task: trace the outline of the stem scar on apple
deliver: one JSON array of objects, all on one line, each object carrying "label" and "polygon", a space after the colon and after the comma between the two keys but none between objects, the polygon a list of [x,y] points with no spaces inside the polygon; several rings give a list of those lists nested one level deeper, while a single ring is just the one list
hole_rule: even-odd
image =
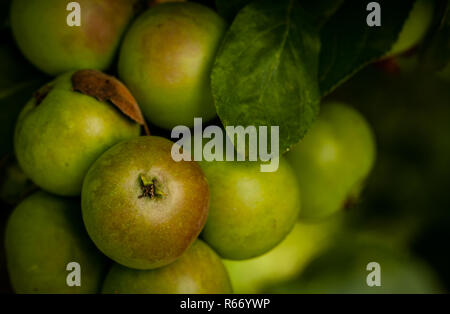
[{"label": "stem scar on apple", "polygon": [[73,90],[96,98],[100,101],[106,101],[111,103],[125,115],[142,126],[143,126],[146,134],[150,135],[148,127],[139,106],[137,102],[125,85],[115,78],[96,70],[81,70],[74,73],[72,77],[72,82]]},{"label": "stem scar on apple", "polygon": [[138,198],[141,199],[139,198],[149,197],[150,199],[161,198],[167,195],[156,186],[158,182],[156,178],[149,179],[145,176],[141,174],[140,177],[140,181],[141,185],[142,193]]}]

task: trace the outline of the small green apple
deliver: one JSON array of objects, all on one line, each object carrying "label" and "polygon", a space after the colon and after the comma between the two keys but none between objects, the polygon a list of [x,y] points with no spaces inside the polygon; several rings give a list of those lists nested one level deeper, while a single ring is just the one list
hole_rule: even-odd
[{"label": "small green apple", "polygon": [[[17,206],[11,215],[7,223],[5,237],[5,243],[8,273],[14,290],[19,293],[98,293],[106,272],[106,258],[97,250],[85,231],[81,217],[78,200],[65,199],[42,192],[37,192],[27,198]],[[81,269],[81,286],[68,286],[66,279],[70,273],[67,269],[67,265],[73,262],[78,263]]]},{"label": "small green apple", "polygon": [[322,111],[318,119],[305,137],[287,156],[298,178],[302,195],[302,207],[301,218],[310,220],[321,219],[335,213],[357,198],[365,180],[373,167],[375,159],[375,141],[371,128],[360,113],[348,106],[340,103],[330,103],[322,105]]},{"label": "small green apple", "polygon": [[201,117],[206,121],[212,119],[216,114],[210,86],[210,74],[216,52],[226,29],[225,22],[214,11],[200,4],[187,2],[161,4],[151,8],[137,19],[125,37],[121,51],[118,65],[120,78],[126,83],[141,106],[144,114],[148,120],[159,127],[170,129],[178,125],[193,126],[194,117]]},{"label": "small green apple", "polygon": [[416,0],[404,25],[396,42],[386,56],[389,57],[400,54],[407,51],[415,46],[423,39],[431,25],[434,8],[434,0]]},{"label": "small green apple", "polygon": [[178,260],[171,264],[164,267],[152,270],[136,270],[124,267],[118,264],[113,265],[106,278],[103,286],[102,293],[111,294],[219,294],[224,294],[233,292],[231,286],[227,272],[219,256],[201,240],[196,240],[192,245]]},{"label": "small green apple", "polygon": [[82,212],[87,231],[94,242],[103,253],[118,263],[130,268],[141,269],[152,269],[164,266],[173,262],[193,243],[200,233],[206,221],[209,204],[209,192],[208,183],[199,165],[195,162],[175,162],[171,157],[172,142],[163,138],[145,135],[116,145],[105,153],[93,164],[85,178],[82,191]]},{"label": "small green apple", "polygon": [[317,223],[313,223],[297,222],[294,228],[289,234],[277,247],[261,256],[249,260],[239,261],[223,260],[230,276],[234,292],[241,294],[247,294],[262,293],[266,287],[281,283],[291,279],[300,274],[312,259],[327,247],[332,242],[333,236],[339,229],[342,222],[341,217],[334,217],[331,219]]},{"label": "small green apple", "polygon": [[[72,78],[74,74],[70,73],[61,76],[41,89],[26,105],[20,114],[16,125],[14,144],[17,159],[25,174],[39,187],[54,194],[65,196],[74,196],[80,194],[83,179],[91,164],[106,150],[120,141],[139,136],[140,132],[140,126],[124,115],[111,104],[104,101],[100,101],[93,97],[73,90]],[[112,82],[114,78],[107,78]]]},{"label": "small green apple", "polygon": [[76,1],[80,6],[80,26],[69,26],[67,22],[68,16],[72,13],[66,9],[70,1],[52,0],[12,0],[10,19],[14,37],[19,47],[28,60],[45,73],[52,75],[58,75],[68,71],[90,68],[91,69],[106,70],[112,62],[125,29],[134,15],[134,7],[138,0],[80,0]]},{"label": "small green apple", "polygon": [[216,161],[210,162],[204,161],[200,163],[210,185],[211,200],[210,205],[210,213],[202,237],[217,252],[224,258],[240,260],[255,257],[268,251],[281,242],[294,226],[300,212],[300,192],[298,184],[292,169],[284,158],[281,157],[278,170],[274,172],[260,172],[260,162],[241,161]]}]

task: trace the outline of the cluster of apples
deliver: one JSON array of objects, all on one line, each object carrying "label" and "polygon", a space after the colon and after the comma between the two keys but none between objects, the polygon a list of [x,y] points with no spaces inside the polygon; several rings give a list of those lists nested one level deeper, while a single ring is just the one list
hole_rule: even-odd
[{"label": "cluster of apples", "polygon": [[[191,126],[196,116],[210,121],[216,114],[210,88],[209,76],[216,51],[226,30],[226,23],[212,10],[199,4],[184,2],[152,6],[135,19],[133,11],[138,0],[78,0],[83,10],[81,27],[67,27],[65,1],[45,0],[12,0],[11,25],[18,46],[30,62],[47,74],[57,77],[39,90],[23,109],[17,122],[14,140],[16,158],[26,175],[41,189],[18,205],[8,221],[5,240],[9,275],[15,292],[20,293],[229,293],[233,290],[222,259],[241,260],[253,258],[271,251],[292,231],[298,220],[315,221],[331,216],[357,197],[375,161],[375,145],[372,131],[362,116],[348,105],[333,103],[324,105],[319,119],[302,142],[280,160],[279,170],[272,173],[261,173],[258,162],[175,162],[171,156],[172,142],[167,138],[140,134],[144,130],[148,133],[146,121],[167,130],[179,124]],[[81,266],[81,285],[67,285],[67,265],[75,262]],[[119,49],[118,74],[120,81],[99,71],[109,70]]]}]

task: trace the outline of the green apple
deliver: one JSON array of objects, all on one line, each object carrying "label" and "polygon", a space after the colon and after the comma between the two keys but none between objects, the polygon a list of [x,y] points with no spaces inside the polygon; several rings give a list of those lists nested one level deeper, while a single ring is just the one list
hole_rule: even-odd
[{"label": "green apple", "polygon": [[12,30],[16,41],[19,47],[28,60],[45,73],[52,75],[58,75],[68,71],[83,69],[92,69],[105,70],[111,65],[125,30],[134,15],[134,7],[138,0],[80,0],[76,1],[80,6],[80,26],[69,26],[67,22],[71,11],[66,10],[70,1],[52,0],[13,0],[11,6],[11,13],[10,17]]},{"label": "green apple", "polygon": [[[73,199],[65,199],[42,192],[37,192],[27,198],[17,206],[11,215],[7,223],[5,237],[5,243],[8,273],[14,290],[19,293],[98,293],[106,272],[106,259],[95,247],[89,238],[84,228],[80,213],[79,202]],[[70,273],[67,269],[67,265],[73,262],[79,263],[80,269],[80,286],[69,286],[66,281]]]},{"label": "green apple", "polygon": [[[351,233],[343,236],[331,247],[319,255],[308,265],[300,276],[287,283],[269,288],[264,292],[275,293],[331,293],[336,294],[375,293],[439,293],[443,292],[434,272],[425,263],[413,256],[403,248],[391,246],[387,241]],[[380,286],[375,285],[369,286],[368,282],[373,284],[379,279]]]},{"label": "green apple", "polygon": [[408,18],[403,26],[403,27],[396,42],[386,56],[389,57],[400,54],[409,50],[419,43],[425,36],[432,22],[434,11],[434,0],[416,0],[411,10]]},{"label": "green apple", "polygon": [[231,293],[232,289],[227,272],[219,256],[201,240],[197,240],[192,245],[178,260],[167,266],[152,270],[136,270],[124,267],[118,264],[113,265],[106,278],[101,293],[112,294],[218,294]]},{"label": "green apple", "polygon": [[212,119],[216,114],[210,86],[210,74],[216,52],[226,29],[225,22],[211,9],[196,3],[183,2],[161,4],[151,8],[136,20],[125,37],[119,60],[119,76],[125,82],[139,102],[146,118],[155,125],[163,128],[170,129],[178,125],[192,126],[194,122],[194,117],[202,117],[204,121]]},{"label": "green apple", "polygon": [[152,269],[164,266],[173,262],[193,243],[200,233],[206,221],[209,204],[209,192],[208,183],[198,163],[185,161],[175,162],[171,157],[172,142],[161,137],[145,136],[126,141],[116,145],[105,153],[93,164],[85,178],[82,191],[82,212],[87,231],[94,242],[103,253],[118,263],[130,268],[141,269]]},{"label": "green apple", "polygon": [[265,253],[281,242],[294,226],[300,212],[300,192],[298,184],[292,169],[284,158],[281,157],[278,170],[274,172],[260,172],[260,162],[240,161],[216,161],[210,162],[204,161],[200,163],[210,185],[211,200],[209,217],[202,235],[203,239],[217,252],[224,258],[238,260],[251,258]]},{"label": "green apple", "polygon": [[294,228],[284,240],[275,248],[261,256],[249,260],[239,261],[224,260],[224,263],[229,273],[233,288],[235,293],[244,294],[262,293],[265,287],[273,285],[287,281],[300,274],[311,260],[328,246],[332,240],[334,234],[338,231],[342,221],[341,217],[333,217],[333,219],[318,223],[313,223],[297,222]]},{"label": "green apple", "polygon": [[37,185],[47,191],[58,195],[73,196],[80,194],[83,179],[91,164],[106,150],[120,141],[139,136],[140,132],[140,126],[124,115],[111,104],[73,90],[72,73],[68,73],[59,77],[38,91],[35,95],[26,105],[20,114],[16,125],[14,144],[17,159],[25,174]]},{"label": "green apple", "polygon": [[287,156],[298,178],[302,195],[302,211],[300,215],[301,219],[318,220],[334,214],[356,199],[365,181],[374,165],[375,157],[375,142],[371,128],[361,114],[347,105],[339,103],[330,103],[322,105],[322,111],[318,119],[305,137]]}]

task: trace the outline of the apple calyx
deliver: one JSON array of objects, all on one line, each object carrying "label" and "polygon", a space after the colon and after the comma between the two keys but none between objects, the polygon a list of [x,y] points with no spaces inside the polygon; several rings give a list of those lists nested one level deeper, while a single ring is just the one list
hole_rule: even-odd
[{"label": "apple calyx", "polygon": [[142,198],[147,197],[151,199],[162,198],[166,196],[166,194],[159,189],[158,186],[158,182],[156,178],[149,179],[145,176],[144,175],[140,175],[140,181],[141,185],[142,193],[138,198]]}]

